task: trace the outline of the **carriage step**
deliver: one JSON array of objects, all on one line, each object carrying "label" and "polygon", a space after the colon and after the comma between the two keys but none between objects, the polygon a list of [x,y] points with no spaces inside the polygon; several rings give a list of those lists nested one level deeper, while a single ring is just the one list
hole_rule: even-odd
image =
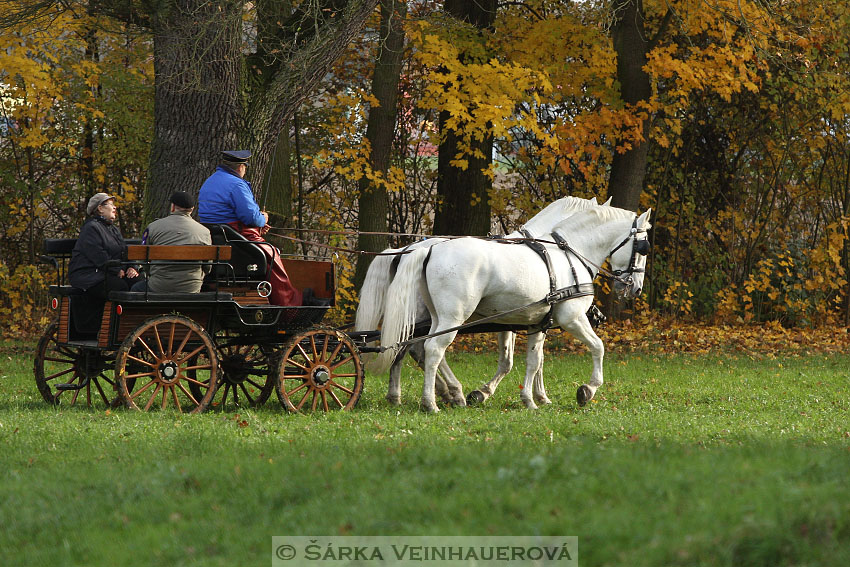
[{"label": "carriage step", "polygon": [[64,383],[56,384],[55,389],[58,391],[65,391],[80,390],[88,386],[90,382],[90,378],[87,376],[78,384],[68,383]]}]

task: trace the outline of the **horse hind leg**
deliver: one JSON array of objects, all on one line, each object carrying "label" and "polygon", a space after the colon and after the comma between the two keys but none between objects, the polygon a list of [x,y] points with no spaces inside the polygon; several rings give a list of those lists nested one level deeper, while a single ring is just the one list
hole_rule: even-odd
[{"label": "horse hind leg", "polygon": [[526,373],[522,390],[520,396],[527,409],[537,409],[533,392],[535,391],[535,385],[538,375],[542,373],[543,351],[543,342],[545,335],[542,331],[528,336],[528,347],[526,361]]},{"label": "horse hind leg", "polygon": [[537,368],[533,378],[533,400],[539,405],[548,405],[552,403],[546,393],[543,378],[543,364],[544,356],[543,343],[546,336],[545,331],[528,336],[528,349],[539,349]]},{"label": "horse hind leg", "polygon": [[401,405],[401,392],[400,379],[402,363],[403,360],[408,348],[406,347],[400,350],[391,364],[386,399],[391,405]]},{"label": "horse hind leg", "polygon": [[422,410],[431,413],[435,413],[439,411],[435,399],[435,384],[437,369],[440,363],[444,358],[446,350],[456,336],[456,331],[428,339],[425,343],[425,367],[421,405]]},{"label": "horse hind leg", "polygon": [[[449,404],[453,403],[453,398],[445,379],[444,376],[449,375],[456,380],[452,371],[444,359],[438,366],[437,376],[435,378],[435,391],[444,403]],[[411,345],[409,353],[419,367],[424,371],[424,359],[425,355],[423,342],[419,341]]]},{"label": "horse hind leg", "polygon": [[471,391],[466,399],[468,405],[477,405],[483,403],[493,395],[500,382],[512,370],[515,341],[515,334],[511,331],[506,331],[498,333],[499,351],[499,360],[496,372],[492,379],[476,390]]}]

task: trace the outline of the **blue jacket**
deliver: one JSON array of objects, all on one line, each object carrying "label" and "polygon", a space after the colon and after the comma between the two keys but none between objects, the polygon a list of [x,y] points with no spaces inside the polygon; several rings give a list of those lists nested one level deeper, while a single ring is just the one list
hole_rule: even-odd
[{"label": "blue jacket", "polygon": [[244,225],[252,227],[261,227],[265,226],[265,220],[258,205],[254,199],[251,185],[246,181],[233,173],[227,168],[219,166],[213,174],[205,181],[200,190],[198,198],[198,217],[201,223],[229,223],[237,221],[241,221]]}]

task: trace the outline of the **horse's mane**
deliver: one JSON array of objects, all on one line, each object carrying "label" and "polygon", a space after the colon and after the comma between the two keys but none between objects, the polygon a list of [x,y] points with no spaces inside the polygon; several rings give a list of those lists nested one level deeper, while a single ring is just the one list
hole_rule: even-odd
[{"label": "horse's mane", "polygon": [[[564,227],[585,222],[588,217],[596,217],[600,223],[621,220],[631,220],[635,218],[636,213],[629,210],[613,207],[593,207],[580,211],[560,223],[552,230],[563,230]],[[640,228],[650,229],[651,225],[647,222],[645,227]]]},{"label": "horse's mane", "polygon": [[522,225],[523,228],[531,228],[536,223],[542,222],[546,218],[550,218],[544,215],[544,211],[549,215],[560,215],[567,211],[578,211],[599,206],[595,198],[590,199],[586,199],[570,196],[565,196],[550,203],[545,206]]}]

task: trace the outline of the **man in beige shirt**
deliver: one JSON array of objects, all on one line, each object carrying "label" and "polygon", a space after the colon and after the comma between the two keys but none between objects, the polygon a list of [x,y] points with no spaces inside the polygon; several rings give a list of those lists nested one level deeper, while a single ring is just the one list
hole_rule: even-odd
[{"label": "man in beige shirt", "polygon": [[[194,201],[190,193],[179,191],[170,196],[170,215],[152,222],[147,228],[143,236],[143,243],[149,245],[211,245],[210,231],[191,217],[194,207]],[[184,266],[173,264],[159,264],[155,262],[151,264],[149,279],[134,285],[132,291],[147,291],[155,293],[196,293],[200,291],[205,272],[209,272],[210,266],[193,263]]]}]

